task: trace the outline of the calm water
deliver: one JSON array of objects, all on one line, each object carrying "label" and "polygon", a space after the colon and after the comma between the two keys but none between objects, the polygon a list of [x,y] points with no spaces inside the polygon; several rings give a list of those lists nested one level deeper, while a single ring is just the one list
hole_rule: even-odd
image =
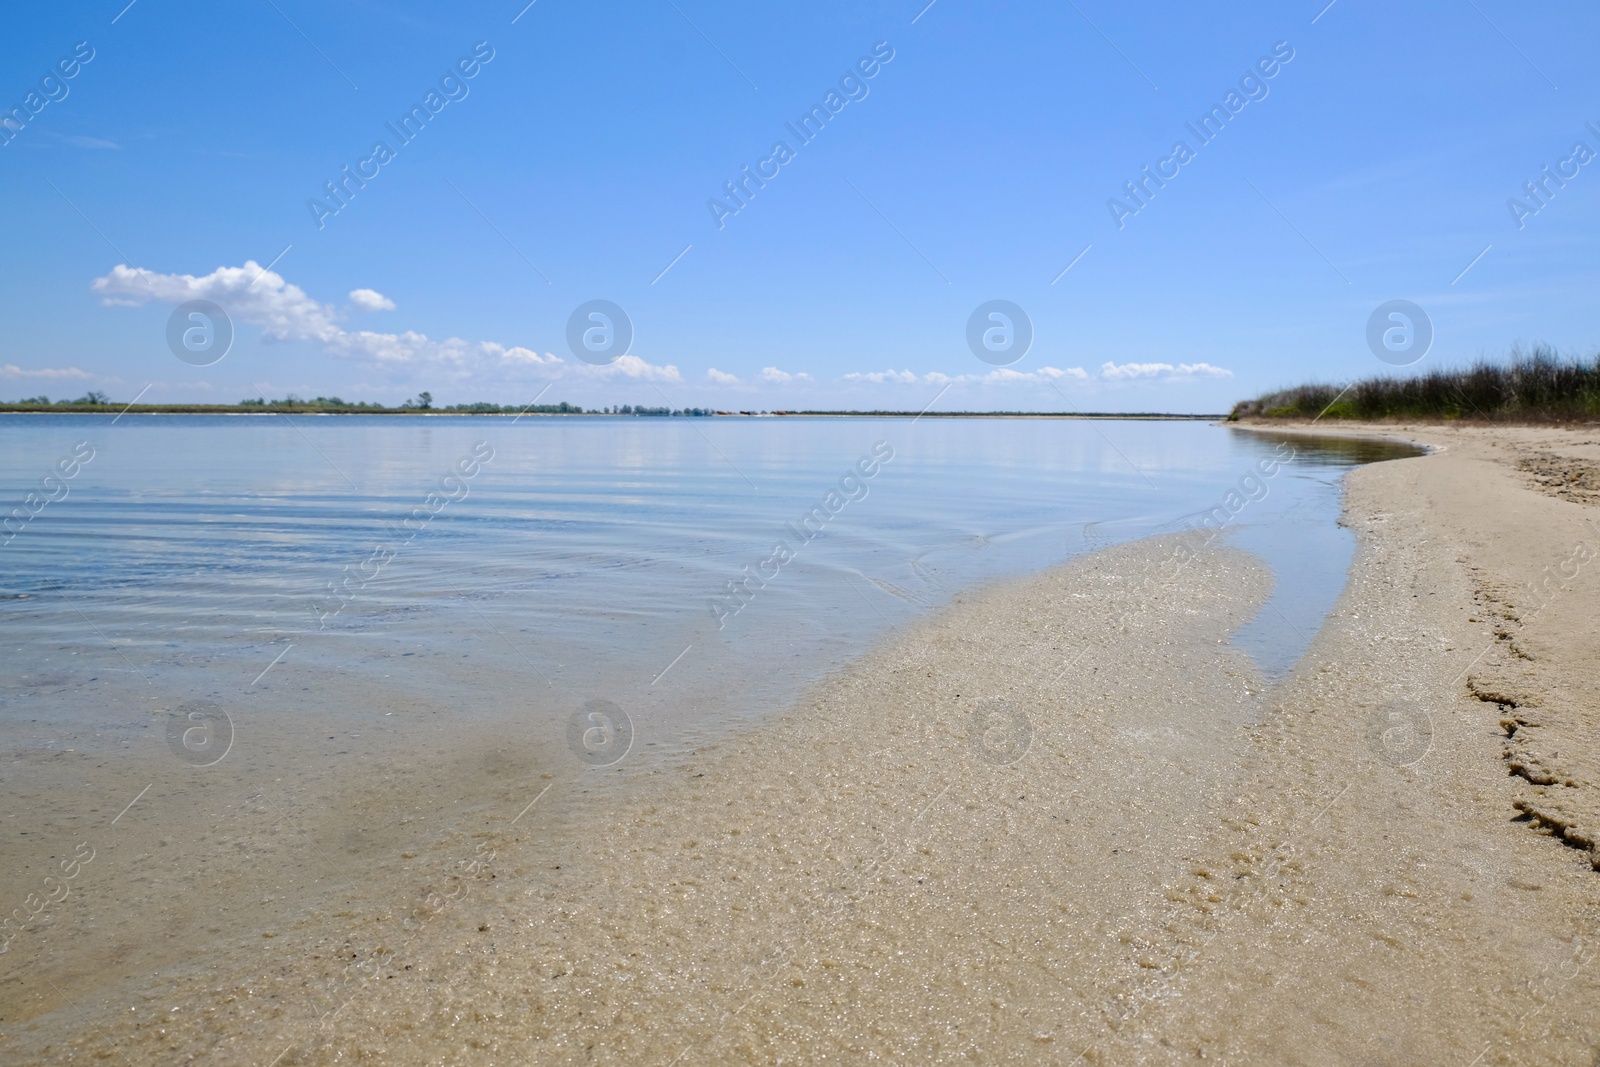
[{"label": "calm water", "polygon": [[[0,636],[7,652],[0,715],[43,722],[91,715],[113,721],[124,690],[167,705],[293,693],[292,716],[312,726],[400,696],[463,716],[524,708],[532,719],[557,723],[587,699],[613,700],[658,739],[680,726],[723,723],[783,707],[802,687],[879,637],[984,580],[1036,570],[1116,542],[1189,527],[1277,447],[1273,442],[1196,422],[997,420],[488,418],[452,417],[128,417],[0,415],[0,499],[10,509],[32,492],[55,498],[0,550]],[[1310,449],[1306,448],[1230,524],[1232,543],[1265,556],[1281,579],[1271,603],[1237,637],[1269,674],[1283,672],[1307,645],[1342,586],[1354,543],[1337,523],[1339,472],[1396,450]],[[759,576],[731,597],[727,583]],[[149,725],[127,716],[130,738]]]}]

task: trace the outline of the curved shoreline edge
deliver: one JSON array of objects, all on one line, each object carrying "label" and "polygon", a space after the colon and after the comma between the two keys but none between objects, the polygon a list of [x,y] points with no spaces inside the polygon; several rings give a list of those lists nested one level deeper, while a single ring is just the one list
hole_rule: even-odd
[{"label": "curved shoreline edge", "polygon": [[1524,782],[1512,805],[1536,826],[1583,853],[1600,869],[1600,759],[1592,739],[1600,735],[1595,666],[1600,634],[1585,608],[1595,602],[1595,571],[1600,569],[1600,435],[1594,428],[1454,427],[1409,424],[1335,427],[1296,423],[1280,427],[1232,424],[1256,432],[1402,440],[1450,457],[1418,487],[1428,494],[1431,533],[1464,542],[1458,562],[1473,576],[1474,622],[1490,627],[1488,643],[1457,677],[1475,699],[1498,707],[1505,732],[1508,773]]}]

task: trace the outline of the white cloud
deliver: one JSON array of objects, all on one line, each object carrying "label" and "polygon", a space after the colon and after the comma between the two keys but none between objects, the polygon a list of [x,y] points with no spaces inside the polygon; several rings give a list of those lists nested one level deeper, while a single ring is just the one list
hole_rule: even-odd
[{"label": "white cloud", "polygon": [[563,361],[551,353],[546,353],[542,356],[535,351],[521,346],[508,347],[492,342],[480,342],[477,347],[484,356],[510,364],[532,365],[549,364],[559,364]]},{"label": "white cloud", "polygon": [[883,372],[855,372],[844,374],[844,379],[848,381],[863,381],[877,383],[915,384],[919,379],[917,375],[909,370],[897,371],[891,369]]},{"label": "white cloud", "polygon": [[707,372],[707,377],[715,383],[725,385],[730,385],[739,383],[740,379],[734,374],[723,372],[715,368],[709,368]]},{"label": "white cloud", "polygon": [[1229,378],[1233,376],[1230,370],[1213,366],[1207,363],[1186,363],[1175,365],[1167,363],[1133,363],[1119,364],[1104,362],[1099,375],[1103,380],[1112,381],[1147,380],[1192,380],[1196,378]]},{"label": "white cloud", "polygon": [[91,284],[94,291],[102,294],[108,303],[140,305],[152,301],[176,305],[194,299],[206,299],[222,305],[233,319],[261,326],[266,339],[278,341],[315,341],[330,345],[349,335],[337,325],[335,309],[319,303],[274,272],[260,268],[253,260],[240,267],[220,267],[206,276],[160,274],[120,265]]},{"label": "white cloud", "polygon": [[113,141],[81,135],[62,135],[61,140],[73,146],[88,149],[102,149],[117,150],[121,148],[119,144]]},{"label": "white cloud", "polygon": [[28,378],[57,379],[87,379],[92,376],[77,367],[59,368],[43,368],[35,370],[27,370],[12,364],[0,365],[0,376],[11,378],[19,377]]},{"label": "white cloud", "polygon": [[1000,368],[984,376],[983,381],[991,383],[1007,383],[1015,381],[1039,382],[1059,380],[1065,378],[1083,381],[1088,380],[1089,376],[1086,371],[1079,367],[1059,368],[1044,366],[1033,372],[1015,372],[1007,368]]},{"label": "white cloud", "polygon": [[1061,379],[1088,380],[1089,376],[1082,368],[1068,368],[1042,367],[1035,371],[1023,372],[1001,367],[983,374],[948,375],[941,372],[929,372],[920,376],[908,370],[896,371],[892,369],[881,372],[855,372],[844,374],[844,380],[867,382],[878,384],[977,384],[989,385],[1034,384],[1057,381]]},{"label": "white cloud", "polygon": [[[120,264],[91,285],[108,306],[138,306],[152,301],[174,305],[197,299],[207,299],[221,306],[235,322],[260,326],[264,340],[314,343],[331,355],[386,368],[417,364],[463,372],[538,367],[551,377],[607,378],[621,376],[635,379],[681,381],[675,365],[657,366],[631,354],[604,366],[567,362],[549,352],[542,355],[530,348],[489,341],[472,342],[452,337],[440,341],[414,331],[395,333],[345,330],[339,323],[340,312],[331,305],[318,302],[276,273],[248,260],[242,267],[219,267],[208,275],[160,274]],[[349,292],[351,302],[370,310],[393,308],[393,303],[371,289],[356,289]]]},{"label": "white cloud", "polygon": [[788,384],[796,382],[808,382],[812,380],[811,375],[805,372],[791,374],[778,368],[769,366],[764,368],[761,373],[762,380],[778,384]]},{"label": "white cloud", "polygon": [[360,310],[369,311],[391,311],[397,307],[393,301],[374,290],[366,288],[358,288],[349,293],[350,302]]},{"label": "white cloud", "polygon": [[677,382],[682,380],[678,368],[673,365],[658,366],[650,364],[636,356],[624,355],[609,365],[601,366],[582,365],[582,371],[599,376],[609,376],[620,374],[633,379],[658,380]]}]

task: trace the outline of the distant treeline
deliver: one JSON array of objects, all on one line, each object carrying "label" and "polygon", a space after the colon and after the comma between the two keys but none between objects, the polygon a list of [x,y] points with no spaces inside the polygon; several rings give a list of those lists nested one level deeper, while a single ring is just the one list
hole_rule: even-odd
[{"label": "distant treeline", "polygon": [[427,392],[396,407],[376,403],[346,401],[338,397],[299,398],[293,395],[280,399],[249,398],[234,404],[196,404],[170,403],[126,405],[110,400],[104,393],[91,393],[79,399],[50,401],[45,395],[9,402],[0,400],[0,412],[40,412],[69,410],[79,412],[127,411],[137,414],[230,414],[264,412],[290,414],[466,414],[611,415],[657,417],[766,416],[888,417],[899,418],[1002,418],[1218,420],[1222,415],[1148,412],[911,411],[899,410],[728,410],[694,407],[680,408],[621,405],[587,409],[570,403],[524,405],[477,402],[435,407]]},{"label": "distant treeline", "polygon": [[[128,409],[137,413],[171,413],[194,414],[269,411],[276,413],[347,414],[418,414],[422,413],[579,415],[596,414],[665,417],[713,416],[719,413],[713,409],[692,407],[679,409],[628,405],[589,409],[563,401],[555,404],[509,405],[481,402],[434,407],[429,393],[424,393],[396,407],[362,401],[350,402],[337,397],[300,398],[292,394],[282,399],[248,398],[236,404],[135,404]],[[121,410],[123,405],[113,402],[104,393],[92,392],[79,399],[53,401],[43,395],[0,404],[0,411],[57,411],[65,409],[83,411]]]},{"label": "distant treeline", "polygon": [[90,391],[84,396],[75,400],[57,400],[52,404],[48,396],[42,395],[34,397],[20,399],[14,402],[5,402],[7,406],[28,406],[32,407],[63,406],[106,406],[112,403],[107,394],[96,391]]},{"label": "distant treeline", "polygon": [[1237,403],[1228,418],[1347,419],[1369,420],[1422,419],[1540,422],[1588,421],[1600,418],[1600,354],[1585,360],[1563,357],[1547,346],[1535,346],[1530,352],[1514,348],[1507,363],[1479,362],[1463,370],[1437,370],[1413,377],[1373,377],[1343,388],[1327,384],[1306,384]]}]

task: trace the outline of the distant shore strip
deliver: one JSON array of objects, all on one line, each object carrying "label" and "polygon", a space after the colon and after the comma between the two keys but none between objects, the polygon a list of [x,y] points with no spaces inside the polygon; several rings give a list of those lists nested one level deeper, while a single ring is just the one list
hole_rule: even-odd
[{"label": "distant shore strip", "polygon": [[1228,417],[1222,413],[1199,414],[1160,412],[1054,412],[986,411],[929,412],[884,410],[844,411],[779,410],[773,411],[736,411],[699,409],[619,411],[585,410],[571,406],[565,411],[484,408],[438,409],[303,405],[299,406],[148,404],[123,407],[112,404],[0,404],[0,414],[135,415],[214,415],[269,416],[278,414],[315,415],[460,416],[559,417],[617,418],[706,416],[756,418],[793,417],[946,419],[955,418],[998,418],[1088,420],[1162,420],[1221,421]]}]

